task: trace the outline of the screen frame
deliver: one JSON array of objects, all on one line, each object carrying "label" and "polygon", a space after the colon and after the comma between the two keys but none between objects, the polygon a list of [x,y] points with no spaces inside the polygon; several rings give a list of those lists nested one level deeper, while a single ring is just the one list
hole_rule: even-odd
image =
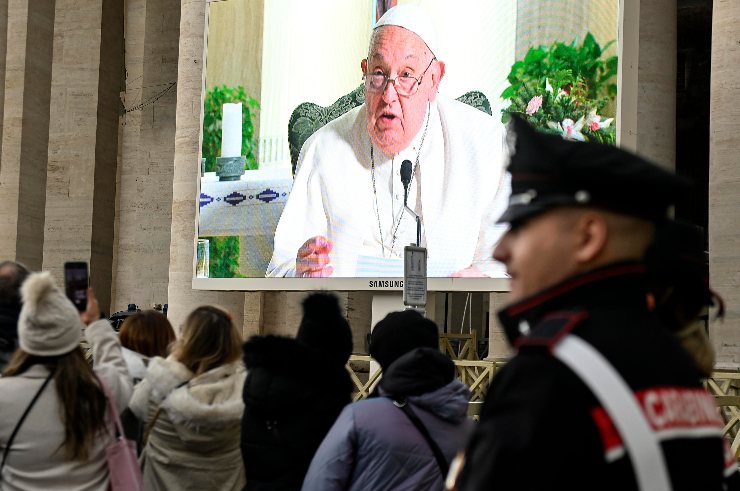
[{"label": "screen frame", "polygon": [[[196,253],[200,215],[199,199],[201,188],[200,173],[195,173],[197,191],[194,195],[194,205],[196,210],[192,243],[193,257],[191,274],[193,290],[226,291],[306,291],[323,289],[338,291],[403,291],[403,277],[314,278],[196,278]],[[633,149],[637,109],[637,63],[632,62],[638,58],[639,38],[639,2],[618,1],[618,43],[619,65],[617,79],[617,145]],[[509,278],[443,278],[433,277],[428,279],[428,292],[509,292],[511,287]],[[207,2],[205,15],[201,91],[200,100],[199,149],[202,144],[203,110],[205,94],[210,2]],[[200,168],[200,158],[193,164],[195,168]]]},{"label": "screen frame", "polygon": [[[192,285],[195,290],[237,291],[307,291],[314,290],[355,291],[403,291],[403,277],[332,278],[193,278]],[[510,280],[506,278],[428,278],[427,289],[431,292],[437,291],[488,292],[510,292]]]}]

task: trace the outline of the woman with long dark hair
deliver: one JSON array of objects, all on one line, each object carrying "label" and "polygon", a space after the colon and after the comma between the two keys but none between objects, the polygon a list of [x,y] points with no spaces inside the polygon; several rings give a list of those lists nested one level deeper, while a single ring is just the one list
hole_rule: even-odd
[{"label": "woman with long dark hair", "polygon": [[[100,311],[92,290],[88,290],[87,310],[80,313],[56,286],[48,272],[31,274],[21,287],[23,303],[18,323],[19,345],[0,379],[0,440],[0,449],[3,453],[0,489],[108,490],[110,486],[105,449],[114,442],[113,422],[107,417],[107,404],[115,403],[119,411],[126,407],[132,388],[117,336],[107,320],[100,320]],[[92,350],[94,363],[91,369],[80,347],[83,330]],[[105,384],[114,400],[109,402],[101,384]]]},{"label": "woman with long dark hair", "polygon": [[241,359],[241,335],[226,312],[215,307],[203,306],[195,309],[186,319],[179,338],[167,359],[156,357],[150,361],[144,380],[136,386],[129,407],[146,427],[144,449],[141,457],[146,490],[175,489],[241,490],[245,483],[244,471],[240,451],[240,435],[241,419],[244,408],[241,396],[245,373]]}]

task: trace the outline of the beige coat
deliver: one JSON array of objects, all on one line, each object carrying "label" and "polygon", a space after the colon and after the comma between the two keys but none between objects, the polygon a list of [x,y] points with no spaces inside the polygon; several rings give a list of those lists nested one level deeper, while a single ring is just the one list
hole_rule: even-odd
[{"label": "beige coat", "polygon": [[242,391],[246,374],[241,362],[222,366],[195,377],[186,367],[171,356],[165,360],[158,357],[151,360],[144,380],[136,386],[129,407],[147,427],[160,405],[162,409],[152,429],[141,457],[143,467],[145,490],[240,490],[246,485],[240,446],[240,427],[243,410]]},{"label": "beige coat", "polygon": [[[84,462],[66,460],[61,446],[64,439],[64,426],[60,416],[60,408],[55,387],[52,379],[42,393],[21,427],[13,442],[3,471],[0,486],[3,491],[20,490],[78,490],[107,491],[109,487],[105,448],[114,441],[111,432],[99,435],[94,444],[88,460]],[[115,399],[119,412],[125,408],[132,390],[132,385],[121,352],[121,346],[115,333],[106,320],[98,320],[86,328],[86,337],[91,346],[94,359],[94,370],[106,383]],[[10,377],[0,377],[0,455],[17,422],[48,375],[48,370],[40,365],[34,365],[21,375]],[[112,433],[113,423],[107,420],[108,427]]]}]

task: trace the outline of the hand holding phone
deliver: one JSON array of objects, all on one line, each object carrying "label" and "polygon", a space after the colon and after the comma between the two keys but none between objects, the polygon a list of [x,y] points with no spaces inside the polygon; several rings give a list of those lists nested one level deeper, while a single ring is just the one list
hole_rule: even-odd
[{"label": "hand holding phone", "polygon": [[80,313],[80,317],[84,324],[88,325],[97,320],[101,319],[101,313],[97,299],[92,288],[87,288],[87,302],[86,309]]},{"label": "hand holding phone", "polygon": [[65,262],[64,267],[65,289],[66,295],[80,312],[86,311],[87,306],[87,293],[89,282],[88,266],[86,262]]}]

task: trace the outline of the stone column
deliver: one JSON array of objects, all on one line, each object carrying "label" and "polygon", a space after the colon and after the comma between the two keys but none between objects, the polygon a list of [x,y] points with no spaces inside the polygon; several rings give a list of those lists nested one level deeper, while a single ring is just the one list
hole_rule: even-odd
[{"label": "stone column", "polygon": [[666,167],[675,168],[676,99],[677,39],[677,0],[651,0],[640,2],[640,46],[638,76],[639,92],[637,104],[637,152]]},{"label": "stone column", "polygon": [[21,261],[33,269],[41,269],[44,237],[44,222],[47,156],[49,133],[49,113],[54,25],[54,2],[29,0],[7,0],[7,39],[12,40],[7,46],[5,70],[4,102],[2,124],[3,128],[0,169],[0,257]]},{"label": "stone column", "polygon": [[710,325],[710,335],[716,348],[718,365],[737,365],[740,361],[740,247],[740,185],[740,163],[737,158],[740,151],[740,122],[737,102],[740,98],[740,27],[740,3],[735,0],[715,0],[713,4],[710,115],[709,204],[709,220],[708,225],[710,264],[710,282],[726,302],[727,310],[724,322],[716,322]]},{"label": "stone column", "polygon": [[88,3],[84,9],[77,0],[57,0],[56,6],[49,137],[43,268],[50,271],[61,280],[63,263],[72,260],[89,262],[91,285],[95,288],[102,310],[110,313],[111,266],[120,97],[119,92],[122,78],[123,56],[123,4],[116,0],[100,0]]},{"label": "stone column", "polygon": [[245,295],[241,292],[196,291],[191,288],[194,271],[194,256],[196,236],[197,182],[200,175],[199,168],[202,114],[204,44],[207,3],[201,0],[182,0],[180,14],[179,57],[177,77],[177,103],[171,214],[171,237],[169,255],[169,282],[168,287],[169,315],[174,327],[181,324],[188,312],[200,304],[214,304],[222,306],[231,312],[237,325],[243,326]]},{"label": "stone column", "polygon": [[507,305],[507,293],[490,293],[489,318],[489,351],[486,359],[496,361],[503,361],[508,359],[514,354],[496,313]]},{"label": "stone column", "polygon": [[360,354],[368,354],[368,348],[367,337],[371,330],[372,300],[373,292],[356,291],[347,293],[347,318],[352,329],[353,337],[353,352]]},{"label": "stone column", "polygon": [[177,83],[178,77],[178,46],[180,31],[180,0],[131,0],[126,3],[126,90],[124,104],[122,143],[123,155],[118,185],[119,199],[116,236],[117,253],[114,266],[113,309],[118,310],[134,302],[142,308],[151,308],[154,303],[168,303],[168,286],[172,201],[173,164],[175,157]]},{"label": "stone column", "polygon": [[659,164],[671,169],[675,168],[676,96],[677,0],[624,0],[620,5],[620,37],[621,41],[618,88],[620,95],[617,114],[619,145],[632,150]]},{"label": "stone column", "polygon": [[[7,36],[8,20],[8,0],[0,0],[0,81],[4,82],[6,73]],[[4,104],[5,84],[0,82],[0,118],[2,118],[4,111]],[[2,120],[0,119],[0,144],[2,142],[3,128]]]}]

